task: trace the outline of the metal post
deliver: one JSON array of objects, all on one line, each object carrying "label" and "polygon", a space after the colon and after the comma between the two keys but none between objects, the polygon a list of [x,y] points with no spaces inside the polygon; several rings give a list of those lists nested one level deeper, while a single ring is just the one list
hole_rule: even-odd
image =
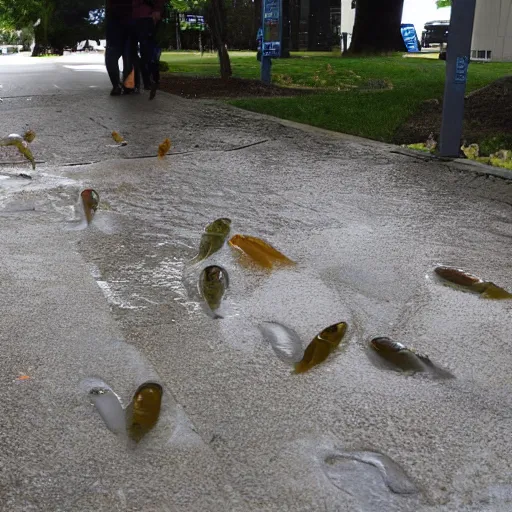
[{"label": "metal post", "polygon": [[446,157],[459,157],[464,114],[464,101],[467,77],[467,69],[469,64],[476,0],[453,0],[449,30],[446,60],[446,73],[442,122],[440,138],[440,155]]}]

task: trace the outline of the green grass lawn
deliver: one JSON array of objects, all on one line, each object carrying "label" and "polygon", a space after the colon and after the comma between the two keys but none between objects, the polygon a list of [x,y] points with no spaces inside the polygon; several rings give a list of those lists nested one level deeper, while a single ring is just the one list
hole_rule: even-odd
[{"label": "green grass lawn", "polygon": [[[275,60],[272,68],[273,83],[277,85],[318,89],[319,93],[314,95],[290,97],[237,99],[228,102],[238,107],[320,127],[383,141],[391,141],[394,132],[416,109],[422,101],[432,98],[442,98],[444,88],[445,62],[436,59],[405,58],[400,55],[386,57],[342,58],[336,53],[304,53],[292,53],[292,58]],[[190,52],[165,52],[161,58],[169,63],[171,72],[201,76],[218,76],[218,64],[216,55]],[[512,74],[512,63],[470,63],[467,90],[471,91],[482,87],[500,77]],[[233,72],[234,77],[259,79],[259,65],[253,52],[231,52]]]}]

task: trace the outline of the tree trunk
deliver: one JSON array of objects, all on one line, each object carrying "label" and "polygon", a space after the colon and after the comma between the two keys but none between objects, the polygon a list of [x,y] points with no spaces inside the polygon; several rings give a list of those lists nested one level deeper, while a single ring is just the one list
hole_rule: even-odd
[{"label": "tree trunk", "polygon": [[407,51],[401,33],[401,22],[404,0],[357,0],[355,20],[350,48],[345,54],[355,55],[360,54],[379,54],[398,51]]},{"label": "tree trunk", "polygon": [[40,24],[34,28],[34,47],[32,52],[32,56],[35,57],[46,54],[47,42],[45,31],[43,26]]},{"label": "tree trunk", "polygon": [[225,31],[226,23],[226,12],[223,4],[223,0],[210,0],[208,7],[208,20],[210,27],[212,37],[216,45],[219,58],[221,79],[227,79],[232,76],[232,72],[229,54],[227,48],[227,40]]}]

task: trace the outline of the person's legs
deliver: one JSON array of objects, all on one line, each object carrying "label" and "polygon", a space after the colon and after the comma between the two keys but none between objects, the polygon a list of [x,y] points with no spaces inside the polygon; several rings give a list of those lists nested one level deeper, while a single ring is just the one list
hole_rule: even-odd
[{"label": "person's legs", "polygon": [[141,18],[136,20],[136,25],[137,39],[140,45],[140,65],[145,89],[152,88],[151,64],[152,58],[152,54],[154,43],[154,39],[155,25],[152,18]]},{"label": "person's legs", "polygon": [[106,28],[106,35],[107,41],[105,53],[105,63],[108,74],[113,87],[110,95],[121,95],[121,89],[120,80],[119,59],[123,52],[123,33],[120,20],[111,17],[107,19]]}]

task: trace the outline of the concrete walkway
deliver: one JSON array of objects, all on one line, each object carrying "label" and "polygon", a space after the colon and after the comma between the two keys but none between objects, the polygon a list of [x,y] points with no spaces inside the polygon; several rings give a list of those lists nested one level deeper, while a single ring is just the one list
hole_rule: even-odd
[{"label": "concrete walkway", "polygon": [[[5,398],[0,433],[3,454],[0,469],[0,509],[12,511],[373,511],[508,511],[512,506],[511,302],[489,302],[438,284],[431,275],[437,264],[456,265],[512,291],[512,187],[508,181],[452,170],[444,165],[393,153],[393,147],[289,127],[273,120],[211,102],[188,101],[160,93],[152,103],[145,97],[111,98],[99,57],[79,57],[2,67],[0,133],[22,132],[28,126],[38,133],[31,149],[39,162],[35,173],[14,154],[2,154],[0,173],[0,273],[3,285],[0,327],[0,366]],[[219,263],[231,274],[227,318],[215,321],[204,314],[193,291],[200,269],[189,269],[184,263],[195,255],[203,227],[217,217],[231,217],[233,231],[262,237],[299,263],[296,268],[266,274],[241,267],[227,245],[206,264]],[[128,404],[138,384],[154,378],[164,386],[164,401],[159,425],[133,450],[107,429],[86,393],[91,378],[103,379]],[[343,320],[350,325],[344,346],[325,363],[305,375],[293,375],[262,338],[256,325],[270,319],[294,328],[306,344],[323,328]],[[433,380],[421,375],[406,376],[375,366],[367,353],[367,340],[376,335],[389,336],[420,351],[456,376],[451,380]],[[392,493],[375,467],[355,462],[325,466],[340,451],[374,450],[393,458],[420,491],[409,496]],[[71,230],[69,220],[81,188],[92,187],[100,193],[100,209],[88,230]],[[170,156],[157,160],[157,146],[167,136],[174,142]],[[112,147],[111,130],[119,131],[129,143],[126,147]],[[18,177],[20,172],[32,174],[32,181]]]}]

